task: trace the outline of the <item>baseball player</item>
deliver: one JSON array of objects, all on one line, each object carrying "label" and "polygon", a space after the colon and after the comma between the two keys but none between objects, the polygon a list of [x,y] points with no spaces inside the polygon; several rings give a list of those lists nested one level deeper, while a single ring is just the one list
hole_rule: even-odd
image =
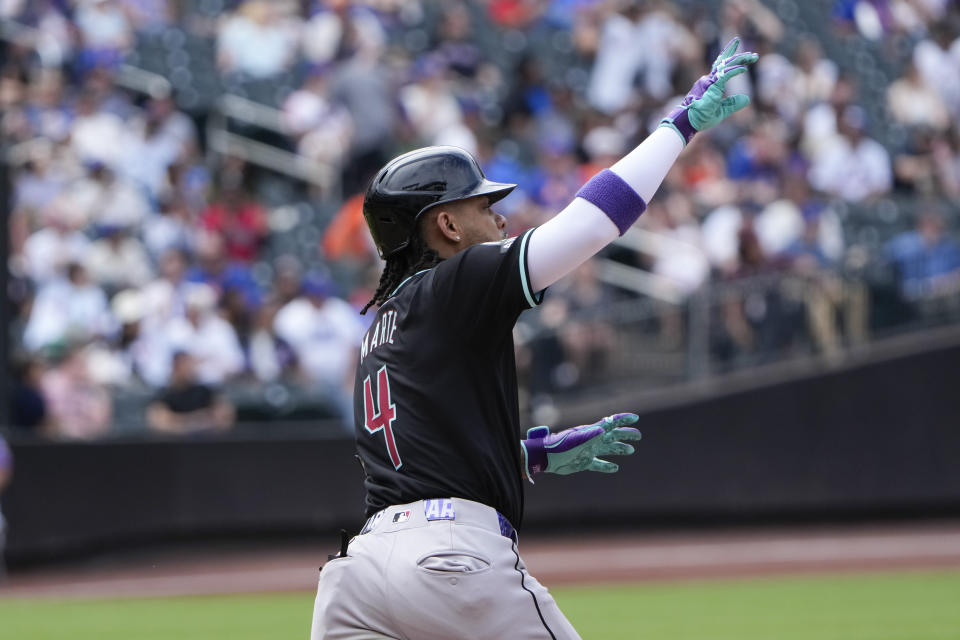
[{"label": "baseball player", "polygon": [[584,470],[612,473],[619,467],[599,456],[630,454],[641,433],[630,426],[638,416],[621,413],[591,424],[551,434],[548,427],[534,427],[521,441],[512,330],[520,312],[540,304],[544,290],[626,231],[639,217],[685,145],[697,132],[710,128],[749,103],[747,95],[724,96],[724,84],[758,59],[755,53],[736,53],[740,40],[734,39],[681,103],[642,144],[612,166],[589,180],[565,209],[543,225],[512,238],[505,238],[506,220],[490,208],[517,186],[489,181],[469,153],[453,147],[429,147],[398,156],[379,171],[366,191],[363,212],[386,267],[370,305],[380,306],[361,344],[354,398],[356,445],[365,474],[367,521],[360,532],[322,569],[313,619],[312,639],[406,638],[447,640],[457,638],[566,639],[579,637],[548,592],[527,571],[518,551],[517,531],[523,516],[523,479],[542,472],[568,474]]}]

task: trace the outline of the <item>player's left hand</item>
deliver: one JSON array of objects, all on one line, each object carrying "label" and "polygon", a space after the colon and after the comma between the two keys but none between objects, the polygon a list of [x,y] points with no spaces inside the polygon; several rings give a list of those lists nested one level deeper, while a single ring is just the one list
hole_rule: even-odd
[{"label": "player's left hand", "polygon": [[582,471],[593,471],[612,474],[619,469],[618,465],[597,457],[604,455],[628,455],[634,453],[634,447],[625,441],[639,441],[642,435],[637,429],[625,426],[637,422],[638,415],[630,413],[622,413],[607,417],[593,424],[578,426],[553,434],[546,425],[529,429],[525,440],[520,441],[524,453],[525,471],[528,478],[540,471],[565,475]]},{"label": "player's left hand", "polygon": [[680,134],[686,145],[696,132],[703,131],[714,126],[734,113],[746,107],[750,101],[748,95],[738,94],[724,98],[725,85],[730,79],[747,71],[747,66],[756,62],[760,56],[751,52],[735,53],[740,44],[740,37],[734,37],[719,55],[713,64],[710,73],[700,77],[683,101],[661,121],[661,126],[671,127]]}]

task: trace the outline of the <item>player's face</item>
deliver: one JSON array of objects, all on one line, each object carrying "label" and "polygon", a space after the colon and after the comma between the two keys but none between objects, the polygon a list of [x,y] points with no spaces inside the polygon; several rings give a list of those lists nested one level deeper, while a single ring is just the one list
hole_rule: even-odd
[{"label": "player's face", "polygon": [[463,245],[468,246],[486,242],[499,241],[505,237],[506,227],[506,218],[492,210],[487,196],[477,196],[463,201],[457,218],[463,230]]}]

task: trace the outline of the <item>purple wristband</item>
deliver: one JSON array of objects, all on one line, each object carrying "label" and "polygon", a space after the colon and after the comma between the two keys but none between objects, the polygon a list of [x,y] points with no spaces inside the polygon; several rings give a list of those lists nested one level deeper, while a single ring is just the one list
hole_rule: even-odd
[{"label": "purple wristband", "polygon": [[609,169],[605,169],[592,178],[577,192],[576,196],[587,200],[603,211],[617,227],[621,236],[628,230],[646,209],[646,204],[639,194],[617,174]]}]

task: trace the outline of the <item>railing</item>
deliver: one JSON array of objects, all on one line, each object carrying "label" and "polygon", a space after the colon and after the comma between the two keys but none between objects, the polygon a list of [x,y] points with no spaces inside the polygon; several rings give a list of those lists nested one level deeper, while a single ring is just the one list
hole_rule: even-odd
[{"label": "railing", "polygon": [[932,292],[921,300],[905,297],[895,281],[870,282],[861,274],[780,272],[708,284],[680,303],[643,297],[592,308],[575,309],[562,292],[554,292],[539,310],[522,315],[517,336],[527,393],[535,416],[538,406],[577,402],[603,388],[605,394],[624,389],[656,389],[789,361],[802,362],[814,359],[836,365],[868,351],[872,343],[903,334],[921,332],[934,327],[960,324],[960,286]]},{"label": "railing", "polygon": [[322,197],[333,200],[340,196],[339,172],[335,166],[305,157],[229,130],[229,125],[231,121],[287,136],[289,132],[280,110],[260,104],[239,96],[227,94],[221,97],[207,119],[207,134],[208,152],[236,156],[250,162],[307,183],[318,188]]},{"label": "railing", "polygon": [[[686,297],[685,293],[671,280],[645,270],[604,258],[597,258],[598,278],[607,284],[671,304],[681,304]],[[687,244],[664,235],[634,227],[627,230],[625,234],[613,242],[614,246],[655,257],[662,256],[673,250],[688,250]]]},{"label": "railing", "polygon": [[335,171],[330,167],[296,154],[224,129],[211,128],[207,133],[208,151],[213,153],[238,157],[250,163],[263,167],[317,187],[322,195],[328,198],[335,198],[335,192],[338,181]]}]

